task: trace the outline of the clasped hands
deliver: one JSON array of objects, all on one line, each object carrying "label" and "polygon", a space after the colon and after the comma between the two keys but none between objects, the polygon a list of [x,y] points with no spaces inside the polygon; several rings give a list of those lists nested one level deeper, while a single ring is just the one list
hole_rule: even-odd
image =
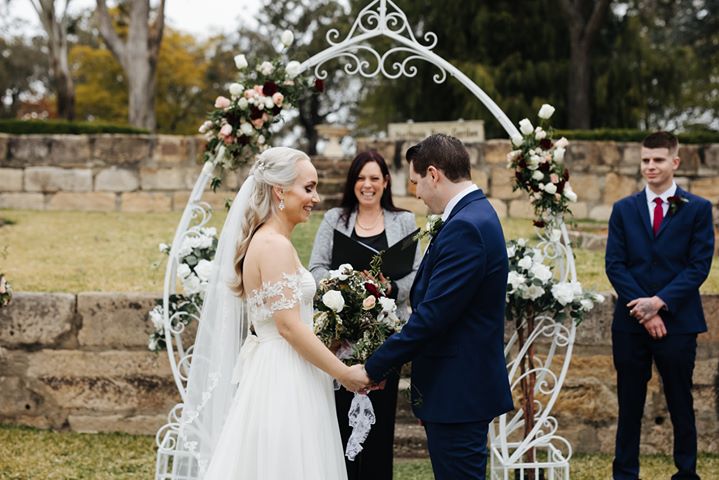
[{"label": "clasped hands", "polygon": [[657,312],[666,306],[665,302],[657,296],[651,297],[643,297],[635,299],[628,303],[627,306],[630,310],[630,315],[637,319],[641,325],[643,325],[651,337],[658,340],[664,337],[667,333],[664,322]]},{"label": "clasped hands", "polygon": [[349,391],[357,393],[366,394],[373,390],[379,390],[384,388],[386,381],[384,380],[378,383],[374,383],[369,377],[363,365],[354,365],[348,368],[343,378],[337,380]]}]

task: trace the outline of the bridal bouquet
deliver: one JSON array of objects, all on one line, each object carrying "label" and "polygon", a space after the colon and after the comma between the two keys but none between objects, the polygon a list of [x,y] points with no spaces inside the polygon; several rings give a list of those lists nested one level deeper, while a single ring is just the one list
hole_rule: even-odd
[{"label": "bridal bouquet", "polygon": [[[391,335],[401,330],[403,323],[396,314],[397,308],[394,300],[386,296],[385,287],[378,282],[367,278],[349,264],[343,264],[336,270],[330,271],[330,276],[320,282],[314,301],[314,330],[316,335],[348,365],[364,363],[375,350]],[[379,276],[379,260],[375,260],[371,274],[375,279]]]},{"label": "bridal bouquet", "polygon": [[[257,64],[255,68],[248,68],[248,62],[245,55],[238,55],[234,57],[235,64],[240,73],[236,81],[228,86],[229,98],[225,96],[218,96],[215,101],[214,108],[208,115],[208,119],[199,127],[199,132],[204,135],[207,142],[203,159],[216,167],[216,175],[210,184],[215,191],[220,185],[226,169],[234,170],[250,161],[267,147],[273,133],[270,127],[281,119],[280,113],[296,104],[305,93],[312,88],[320,93],[323,89],[323,82],[318,79],[308,80],[300,77],[302,65],[296,61],[285,62],[285,58],[281,56],[271,61],[264,61]],[[294,37],[290,31],[285,31],[280,38],[285,49],[293,43]]]},{"label": "bridal bouquet", "polygon": [[520,134],[511,138],[514,148],[507,156],[508,167],[514,170],[514,190],[520,189],[527,192],[534,207],[536,219],[533,224],[541,229],[569,212],[569,203],[577,201],[577,196],[570,186],[568,169],[564,165],[564,156],[569,142],[563,137],[556,141],[553,140],[553,130],[548,122],[555,110],[551,105],[544,104],[538,112],[539,125],[535,128],[529,120],[525,118],[519,122]]}]

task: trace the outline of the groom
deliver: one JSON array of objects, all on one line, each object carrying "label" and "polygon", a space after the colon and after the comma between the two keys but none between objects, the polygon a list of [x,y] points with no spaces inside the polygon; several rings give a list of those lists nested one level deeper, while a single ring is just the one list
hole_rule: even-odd
[{"label": "groom", "polygon": [[436,133],[409,149],[406,156],[410,166],[410,180],[416,187],[416,196],[424,201],[432,213],[442,214],[443,224],[431,240],[415,278],[410,297],[413,312],[402,331],[390,337],[368,360],[365,367],[369,380],[376,383],[407,362],[412,361],[412,401],[414,413],[424,424],[434,473],[437,480],[485,479],[488,423],[495,417],[513,408],[503,350],[504,314],[508,264],[504,237],[498,217],[484,194],[472,183],[468,153],[459,139]]}]

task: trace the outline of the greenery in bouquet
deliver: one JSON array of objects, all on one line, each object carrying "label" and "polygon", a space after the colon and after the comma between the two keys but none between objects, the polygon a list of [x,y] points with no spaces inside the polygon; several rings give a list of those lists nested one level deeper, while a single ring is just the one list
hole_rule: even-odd
[{"label": "greenery in bouquet", "polygon": [[[397,307],[394,300],[386,296],[386,288],[378,282],[365,276],[362,272],[354,270],[350,264],[344,264],[320,282],[314,301],[314,332],[342,361],[349,365],[364,363],[375,350],[392,334],[400,331],[404,323],[396,314]],[[371,274],[374,279],[379,277],[379,257],[375,257]]]},{"label": "greenery in bouquet", "polygon": [[[248,60],[241,54],[234,57],[235,64],[240,73],[235,82],[229,85],[229,97],[219,96],[215,99],[214,109],[208,113],[208,119],[198,128],[207,141],[203,159],[213,163],[215,167],[215,175],[210,184],[215,191],[220,185],[226,170],[234,170],[249,162],[259,153],[268,147],[273,131],[271,127],[282,119],[281,112],[293,107],[304,96],[313,91],[322,92],[324,88],[323,81],[319,79],[301,77],[301,64],[297,61],[290,61],[282,54],[273,60],[259,62],[255,68],[249,68]],[[285,31],[280,38],[285,50],[293,43],[294,37],[290,31]]]},{"label": "greenery in bouquet", "polygon": [[563,137],[556,141],[553,140],[553,130],[548,122],[555,110],[551,105],[543,104],[538,113],[539,125],[535,128],[529,120],[525,118],[519,122],[520,133],[511,139],[514,149],[507,155],[508,167],[514,169],[514,190],[522,190],[528,193],[535,212],[535,226],[540,228],[553,226],[567,213],[571,213],[569,205],[578,199],[569,182],[569,171],[564,165],[564,156],[569,142]]},{"label": "greenery in bouquet", "polygon": [[[579,282],[555,279],[552,265],[546,265],[544,253],[539,249],[530,247],[524,238],[507,242],[507,251],[509,263],[506,298],[506,319],[519,322],[530,317],[546,315],[560,321],[571,319],[577,324],[582,322],[586,313],[592,310],[595,304],[603,302],[605,298],[600,294],[584,291]],[[553,230],[552,235],[558,240],[559,230]]]},{"label": "greenery in bouquet", "polygon": [[[218,241],[216,228],[212,227],[208,228],[202,227],[190,229],[184,238],[177,253],[177,278],[182,286],[183,293],[174,294],[169,297],[169,304],[168,315],[172,331],[179,331],[190,324],[192,320],[198,318],[212,267],[212,260],[215,255]],[[148,347],[150,351],[160,351],[166,349],[164,314],[162,300],[158,300],[156,305],[148,314],[155,330],[149,336]],[[162,253],[169,255],[171,246],[163,243],[158,247]]]}]

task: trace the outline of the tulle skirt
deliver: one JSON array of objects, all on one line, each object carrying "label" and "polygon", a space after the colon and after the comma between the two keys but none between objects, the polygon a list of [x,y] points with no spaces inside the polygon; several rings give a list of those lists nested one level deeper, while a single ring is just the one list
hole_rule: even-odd
[{"label": "tulle skirt", "polygon": [[204,480],[342,480],[347,478],[339,429],[335,409],[333,383],[328,375],[305,360],[284,339],[280,337],[261,342],[244,363],[242,377],[221,435]]}]

